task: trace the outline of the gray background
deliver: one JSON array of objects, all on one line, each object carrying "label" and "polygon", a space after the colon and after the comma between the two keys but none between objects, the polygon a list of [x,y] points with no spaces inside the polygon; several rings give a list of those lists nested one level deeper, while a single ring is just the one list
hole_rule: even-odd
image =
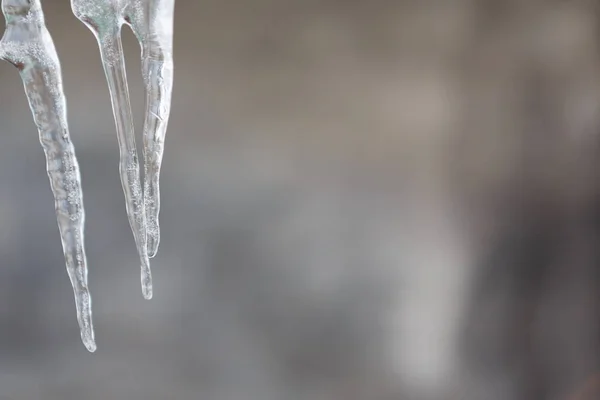
[{"label": "gray background", "polygon": [[[600,112],[599,5],[590,1],[503,1],[176,0],[175,88],[162,177],[162,244],[153,263],[155,299],[144,302],[139,285],[139,268],[118,175],[118,148],[108,94],[94,36],[71,14],[68,0],[43,0],[46,19],[62,63],[70,126],[82,172],[87,221],[86,237],[98,351],[92,355],[80,343],[72,292],[66,275],[43,155],[16,69],[4,62],[0,69],[0,399],[357,400],[471,400],[592,399],[600,365],[599,264],[600,213],[598,163]],[[139,133],[144,105],[138,46],[127,28],[124,37],[133,108]]]}]

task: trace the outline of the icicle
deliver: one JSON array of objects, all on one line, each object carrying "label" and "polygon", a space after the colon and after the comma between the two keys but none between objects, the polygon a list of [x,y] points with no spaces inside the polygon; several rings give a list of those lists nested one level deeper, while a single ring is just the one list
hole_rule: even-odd
[{"label": "icicle", "polygon": [[148,249],[149,257],[154,257],[158,249],[160,238],[159,218],[160,204],[159,178],[164,146],[165,137],[170,111],[171,97],[173,81],[173,59],[172,55],[174,0],[133,0],[127,9],[125,18],[137,37],[142,50],[142,72],[146,90],[146,106],[144,128],[144,152],[145,170],[144,193],[145,208],[148,227],[147,234]]},{"label": "icicle", "polygon": [[117,0],[71,0],[72,9],[76,17],[82,21],[94,34],[98,42],[104,69],[109,88],[119,144],[120,152],[120,174],[126,201],[127,212],[141,262],[141,278],[143,295],[147,299],[152,298],[152,283],[147,245],[147,229],[142,188],[140,183],[139,164],[136,150],[133,121],[129,97],[124,58],[120,35],[122,26],[125,21],[123,14],[127,5],[125,1]]},{"label": "icicle", "polygon": [[87,284],[87,264],[84,246],[84,212],[79,167],[69,135],[66,113],[66,102],[63,92],[60,63],[51,37],[45,25],[43,14],[39,0],[2,0],[2,9],[6,22],[6,30],[0,42],[0,57],[16,66],[19,70],[47,160],[47,170],[55,200],[55,206],[67,269],[74,291],[78,319],[83,343],[90,352],[94,352],[96,348],[92,321],[91,300]]}]

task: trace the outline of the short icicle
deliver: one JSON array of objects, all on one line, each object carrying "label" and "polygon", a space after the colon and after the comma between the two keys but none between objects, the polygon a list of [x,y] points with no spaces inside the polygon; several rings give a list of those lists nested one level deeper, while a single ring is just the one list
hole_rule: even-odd
[{"label": "short icicle", "polygon": [[133,0],[127,10],[126,20],[130,25],[138,40],[142,51],[142,73],[145,85],[146,95],[146,105],[144,125],[144,196],[146,215],[148,227],[147,232],[147,240],[149,257],[154,257],[157,252],[160,240],[159,214],[160,208],[160,199],[159,178],[164,149],[165,138],[170,112],[173,81],[173,59],[172,50],[173,44],[174,0]]}]

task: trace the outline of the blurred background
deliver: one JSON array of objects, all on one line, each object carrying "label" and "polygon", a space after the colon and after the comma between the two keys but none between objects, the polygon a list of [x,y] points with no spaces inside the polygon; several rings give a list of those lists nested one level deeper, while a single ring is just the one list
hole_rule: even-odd
[{"label": "blurred background", "polygon": [[[17,71],[7,63],[0,64],[0,400],[128,399],[238,400],[576,400],[600,398],[600,21],[600,3],[595,1],[507,0],[372,0],[205,0],[176,2],[174,95],[162,174],[161,247],[152,263],[155,289],[152,301],[142,300],[137,257],[118,174],[118,147],[108,93],[94,37],[72,14],[68,0],[41,1],[62,64],[71,133],[81,167],[86,211],[86,243],[98,351],[90,355],[80,342],[72,291],[65,269],[43,154]],[[144,103],[138,44],[127,28],[123,36],[136,126],[141,133]]]}]

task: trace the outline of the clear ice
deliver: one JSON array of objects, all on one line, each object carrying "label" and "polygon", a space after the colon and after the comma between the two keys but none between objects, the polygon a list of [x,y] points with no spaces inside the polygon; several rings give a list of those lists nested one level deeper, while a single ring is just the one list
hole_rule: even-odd
[{"label": "clear ice", "polygon": [[159,177],[164,148],[164,143],[170,111],[173,80],[173,58],[172,53],[174,0],[149,0],[137,5],[135,15],[140,15],[130,19],[130,24],[140,43],[142,50],[142,72],[146,90],[146,106],[144,126],[144,166],[145,170],[144,193],[145,208],[148,227],[147,232],[147,241],[149,257],[154,257],[158,249],[160,238],[159,218],[160,202]]},{"label": "clear ice", "polygon": [[[71,0],[72,12],[95,34],[100,50],[101,58],[109,88],[120,151],[119,169],[126,201],[127,213],[141,261],[141,279],[143,296],[147,299],[152,298],[152,282],[149,259],[157,253],[160,237],[159,218],[160,202],[159,177],[170,110],[173,75],[173,58],[172,53],[174,0]],[[55,207],[67,270],[74,292],[82,342],[91,353],[96,350],[88,285],[86,255],[84,245],[84,225],[85,217],[79,167],[69,134],[65,96],[63,90],[60,64],[51,36],[46,28],[40,0],[2,0],[2,9],[6,22],[6,29],[0,41],[0,58],[16,66],[19,71],[47,161],[47,171],[55,200]],[[129,25],[140,43],[146,98],[144,126],[144,183],[142,188],[123,53],[120,35],[123,23]]]},{"label": "clear ice", "polygon": [[[127,212],[141,262],[141,276],[143,296],[149,300],[152,296],[152,282],[149,261],[156,254],[160,239],[159,217],[160,203],[159,177],[167,125],[169,119],[173,76],[173,60],[172,53],[174,0],[71,0],[72,12],[92,31],[97,40],[110,93],[120,150],[120,172],[127,205]],[[146,95],[146,106],[144,124],[144,185],[141,189],[139,166],[135,142],[134,128],[120,34],[123,24],[129,25],[139,41],[142,55],[142,71]]]},{"label": "clear ice", "polygon": [[84,246],[84,211],[79,168],[69,133],[65,97],[63,91],[60,63],[51,37],[46,27],[43,14],[39,0],[2,0],[2,9],[6,22],[6,30],[0,42],[0,57],[17,67],[19,71],[47,161],[47,171],[55,200],[55,207],[67,270],[74,292],[79,326],[83,343],[90,352],[94,352],[96,348],[92,319],[91,300],[87,280],[87,264]]}]

